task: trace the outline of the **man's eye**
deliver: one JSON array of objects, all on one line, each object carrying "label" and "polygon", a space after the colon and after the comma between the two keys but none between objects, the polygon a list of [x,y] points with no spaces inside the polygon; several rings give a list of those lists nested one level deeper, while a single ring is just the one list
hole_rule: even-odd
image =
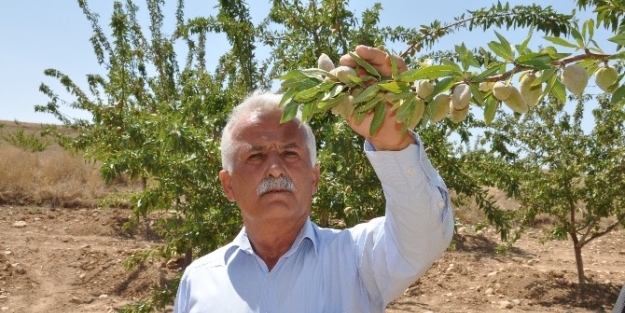
[{"label": "man's eye", "polygon": [[283,153],[284,157],[291,158],[295,158],[299,157],[299,154],[297,152],[293,151],[286,151]]},{"label": "man's eye", "polygon": [[258,153],[257,154],[253,154],[248,157],[248,160],[262,160],[264,156],[262,155],[264,154]]}]

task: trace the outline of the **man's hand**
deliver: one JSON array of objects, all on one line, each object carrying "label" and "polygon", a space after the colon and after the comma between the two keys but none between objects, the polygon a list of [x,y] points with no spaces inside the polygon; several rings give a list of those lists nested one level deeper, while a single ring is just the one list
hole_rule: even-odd
[{"label": "man's hand", "polygon": [[[387,103],[386,115],[383,124],[374,136],[369,136],[369,129],[373,117],[373,113],[369,113],[360,124],[357,124],[353,115],[349,118],[348,123],[352,129],[369,140],[377,150],[391,150],[395,151],[402,150],[412,143],[414,143],[414,139],[409,132],[401,132],[403,124],[396,122],[395,117],[396,111],[391,111],[391,104]],[[356,54],[365,61],[372,65],[382,76],[391,76],[391,65],[390,58],[393,57],[396,59],[397,68],[400,73],[406,71],[407,67],[404,60],[397,56],[390,56],[382,50],[366,46],[358,46],[355,50]],[[340,58],[340,64],[356,68],[357,64],[349,54]],[[365,70],[361,69],[359,73],[360,76],[368,75]]]}]

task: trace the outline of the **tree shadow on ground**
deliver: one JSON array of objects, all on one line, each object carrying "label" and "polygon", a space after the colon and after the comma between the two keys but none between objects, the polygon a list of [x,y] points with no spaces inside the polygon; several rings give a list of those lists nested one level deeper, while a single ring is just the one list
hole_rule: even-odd
[{"label": "tree shadow on ground", "polygon": [[454,237],[454,242],[456,251],[461,252],[470,252],[475,254],[478,259],[485,257],[491,258],[503,255],[520,257],[525,258],[531,258],[534,256],[526,251],[513,246],[505,249],[501,253],[499,250],[500,244],[497,242],[483,235],[457,234]]},{"label": "tree shadow on ground", "polygon": [[527,295],[533,299],[539,304],[545,307],[575,307],[587,309],[599,312],[610,312],[616,302],[621,287],[611,283],[601,283],[588,279],[584,287],[580,289],[577,283],[567,281],[560,279],[555,278],[546,280],[532,282],[526,286],[527,290]]},{"label": "tree shadow on ground", "polygon": [[152,227],[152,219],[145,218],[138,222],[136,220],[121,216],[114,216],[112,219],[112,227],[114,230],[115,235],[125,238],[132,239],[136,239],[140,238],[148,241],[159,242],[163,239]]}]

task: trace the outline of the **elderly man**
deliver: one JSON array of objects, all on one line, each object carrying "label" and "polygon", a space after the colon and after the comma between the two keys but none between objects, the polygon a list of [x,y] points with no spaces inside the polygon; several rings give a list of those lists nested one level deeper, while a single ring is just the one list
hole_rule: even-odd
[{"label": "elderly man", "polygon": [[[237,201],[245,226],[231,243],[193,262],[184,272],[177,294],[174,312],[383,312],[387,304],[399,296],[439,258],[450,242],[453,231],[453,218],[446,187],[426,156],[420,138],[413,132],[401,132],[401,126],[394,121],[393,113],[389,113],[380,130],[373,137],[368,134],[371,116],[358,125],[352,118],[348,122],[355,131],[366,138],[364,150],[382,184],[386,201],[386,215],[348,229],[340,230],[320,228],[309,219],[312,200],[319,183],[320,170],[316,162],[315,140],[309,125],[301,125],[297,119],[281,124],[280,96],[265,94],[250,97],[234,109],[222,136],[222,151],[223,169],[219,174],[226,197],[231,201]],[[390,75],[390,57],[380,50],[359,45],[355,52],[384,75]],[[348,55],[341,58],[341,64],[355,67],[355,62]],[[401,69],[406,70],[405,62],[397,57]]]}]

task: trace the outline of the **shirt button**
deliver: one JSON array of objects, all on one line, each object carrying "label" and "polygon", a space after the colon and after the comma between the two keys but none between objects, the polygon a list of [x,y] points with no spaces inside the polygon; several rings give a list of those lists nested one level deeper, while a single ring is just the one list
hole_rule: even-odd
[{"label": "shirt button", "polygon": [[439,201],[438,204],[439,209],[443,209],[445,206],[445,202],[441,201]]},{"label": "shirt button", "polygon": [[274,279],[273,278],[273,275],[268,275],[267,279],[270,280]]},{"label": "shirt button", "polygon": [[407,169],[407,173],[409,176],[413,176],[414,175],[416,171],[414,167],[410,166],[412,167],[410,167]]}]

